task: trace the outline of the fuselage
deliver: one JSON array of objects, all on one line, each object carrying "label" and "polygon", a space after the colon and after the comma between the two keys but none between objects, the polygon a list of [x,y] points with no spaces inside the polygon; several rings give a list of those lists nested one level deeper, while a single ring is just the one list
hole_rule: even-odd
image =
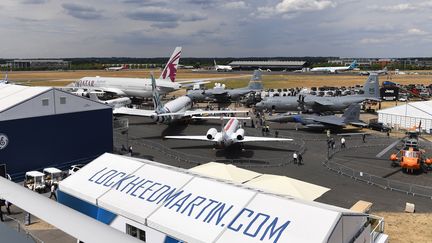
[{"label": "fuselage", "polygon": [[[185,96],[181,96],[179,97],[166,103],[160,110],[156,111],[158,115],[166,113],[177,113],[184,112],[188,110],[192,107],[192,101],[189,97]],[[154,116],[153,119],[155,122],[164,123],[169,123],[175,120],[183,119],[183,115],[169,115],[167,116]]]},{"label": "fuselage", "polygon": [[[140,97],[147,98],[152,97],[152,90],[151,79],[135,78],[122,78],[100,77],[85,77],[81,79],[75,83],[75,87],[82,87],[87,88],[91,87],[104,89],[104,91],[110,92],[111,88],[112,92],[122,96],[136,97]],[[160,93],[163,94],[171,92],[180,89],[181,85],[177,83],[160,79],[156,80]]]},{"label": "fuselage", "polygon": [[243,129],[239,129],[239,122],[236,118],[231,118],[224,127],[222,132],[218,132],[215,136],[214,140],[216,144],[217,145],[223,147],[227,147],[242,140],[244,135],[244,131]]},{"label": "fuselage", "polygon": [[[305,96],[304,103],[304,110],[309,110],[314,112],[335,111],[342,111],[346,108],[353,103],[359,103],[370,98],[365,96],[359,95],[344,96],[328,97],[320,97],[308,95],[309,96]],[[300,103],[297,96],[286,96],[282,97],[280,96],[278,97],[270,97],[256,104],[257,109],[263,110],[261,109],[273,110],[276,112],[281,112],[296,111],[300,110]],[[327,103],[331,103],[333,105],[319,105],[315,102],[319,101]]]}]

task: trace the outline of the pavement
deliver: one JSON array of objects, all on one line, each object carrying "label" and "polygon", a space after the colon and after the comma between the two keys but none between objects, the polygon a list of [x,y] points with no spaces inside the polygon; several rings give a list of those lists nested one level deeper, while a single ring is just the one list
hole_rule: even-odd
[{"label": "pavement", "polygon": [[[149,159],[170,165],[187,169],[197,165],[211,161],[219,161],[226,162],[261,173],[280,175],[286,176],[331,188],[331,190],[315,201],[342,207],[349,208],[359,200],[374,202],[372,209],[376,211],[403,212],[406,202],[416,203],[416,212],[431,212],[431,199],[409,195],[400,192],[387,190],[361,182],[328,170],[322,163],[326,159],[327,153],[326,133],[320,132],[313,132],[301,129],[297,130],[293,125],[281,124],[271,124],[271,135],[277,129],[280,136],[294,138],[294,143],[267,143],[261,142],[244,145],[244,151],[233,149],[224,150],[214,149],[212,145],[203,141],[165,140],[161,137],[168,135],[205,135],[208,130],[213,127],[220,129],[221,124],[217,121],[204,121],[191,125],[181,124],[173,125],[155,124],[145,118],[129,117],[129,142],[134,148],[133,156]],[[354,136],[347,139],[347,149],[335,157],[339,159],[351,160],[350,164],[357,169],[368,169],[378,175],[382,175],[395,170],[390,165],[389,161],[378,160],[373,156],[387,145],[393,142],[397,138],[388,138],[380,134],[374,133],[367,137],[367,147],[355,148],[349,147],[364,146],[360,136]],[[305,165],[299,166],[289,163],[294,151],[299,150],[303,145],[306,149],[303,156]],[[116,134],[114,143],[117,148],[123,144],[127,146],[126,135]],[[261,136],[261,129],[245,127],[246,135]],[[401,175],[395,175],[391,178],[406,177],[411,178],[413,183],[421,181],[420,177],[406,175],[401,173]],[[431,174],[420,175],[430,181]],[[379,168],[375,170],[378,163],[382,163]]]}]

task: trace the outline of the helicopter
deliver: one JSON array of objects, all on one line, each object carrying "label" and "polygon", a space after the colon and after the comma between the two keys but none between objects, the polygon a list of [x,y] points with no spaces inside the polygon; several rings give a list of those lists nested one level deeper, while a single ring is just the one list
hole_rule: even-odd
[{"label": "helicopter", "polygon": [[420,147],[419,142],[420,139],[430,143],[430,141],[420,136],[420,130],[421,122],[418,127],[419,129],[415,127],[407,131],[405,136],[391,144],[375,156],[378,158],[382,157],[385,154],[401,142],[404,143],[402,148],[396,153],[390,154],[390,160],[392,161],[391,166],[394,167],[400,166],[404,172],[408,173],[412,173],[420,171],[426,172],[432,169],[432,158],[425,157],[425,150]]}]

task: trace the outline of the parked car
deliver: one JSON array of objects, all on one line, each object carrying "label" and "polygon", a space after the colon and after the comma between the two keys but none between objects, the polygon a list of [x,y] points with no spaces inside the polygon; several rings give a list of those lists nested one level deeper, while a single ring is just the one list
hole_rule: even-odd
[{"label": "parked car", "polygon": [[72,165],[70,169],[69,170],[68,175],[71,175],[75,173],[83,167],[85,166],[82,164],[75,164],[77,165]]},{"label": "parked car", "polygon": [[370,122],[368,127],[373,130],[384,132],[391,131],[391,128],[388,126],[380,122],[372,122],[371,124]]}]

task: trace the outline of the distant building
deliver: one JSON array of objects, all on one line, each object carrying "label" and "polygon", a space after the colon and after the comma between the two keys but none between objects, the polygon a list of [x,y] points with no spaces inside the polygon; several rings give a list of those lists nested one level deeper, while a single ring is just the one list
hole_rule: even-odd
[{"label": "distant building", "polygon": [[301,69],[305,66],[306,62],[307,61],[232,61],[232,62],[227,65],[230,65],[234,69],[246,70],[259,69],[267,70],[268,69],[273,71],[278,70],[292,70]]},{"label": "distant building", "polygon": [[16,60],[9,61],[8,60],[7,65],[13,69],[69,69],[70,67],[71,62],[58,59],[14,59]]}]

